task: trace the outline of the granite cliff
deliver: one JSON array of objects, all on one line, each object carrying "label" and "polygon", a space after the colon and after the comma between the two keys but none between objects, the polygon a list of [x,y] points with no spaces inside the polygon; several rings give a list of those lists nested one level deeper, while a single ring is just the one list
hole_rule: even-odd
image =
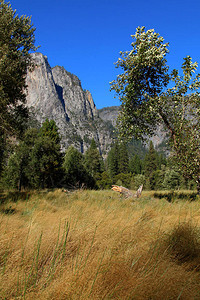
[{"label": "granite cliff", "polygon": [[112,142],[113,136],[113,125],[111,121],[101,117],[102,114],[98,112],[90,92],[82,88],[81,83],[78,77],[66,71],[63,67],[57,66],[53,68],[50,67],[47,57],[40,53],[33,53],[32,56],[35,66],[32,70],[28,71],[26,82],[27,82],[27,105],[31,110],[40,124],[47,118],[55,121],[59,129],[62,140],[62,149],[65,150],[69,145],[73,145],[83,153],[89,146],[93,137],[98,145],[100,151],[103,155],[107,153]]}]

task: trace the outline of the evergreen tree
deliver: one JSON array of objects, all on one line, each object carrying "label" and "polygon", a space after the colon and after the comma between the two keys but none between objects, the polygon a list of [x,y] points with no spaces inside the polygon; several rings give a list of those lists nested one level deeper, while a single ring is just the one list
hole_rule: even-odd
[{"label": "evergreen tree", "polygon": [[93,138],[91,144],[91,145],[85,153],[84,158],[85,159],[85,163],[84,163],[87,170],[94,179],[98,179],[100,175],[101,171],[102,173],[103,162],[98,150],[95,142]]},{"label": "evergreen tree", "polygon": [[19,192],[23,186],[24,188],[28,186],[28,180],[27,171],[29,167],[29,147],[23,142],[21,142],[16,148],[14,153],[9,157],[8,163],[3,173],[3,180],[6,187],[11,188],[17,188]]},{"label": "evergreen tree", "polygon": [[39,136],[45,136],[49,137],[52,141],[60,147],[60,145],[61,137],[60,137],[58,128],[54,120],[50,120],[49,122],[48,117],[43,123],[41,127],[39,132]]},{"label": "evergreen tree", "polygon": [[48,123],[46,122],[43,128],[43,124],[39,131],[35,128],[28,129],[25,133],[23,139],[15,149],[14,153],[10,156],[9,160],[4,172],[4,180],[8,187],[18,188],[21,191],[21,187],[42,188],[58,186],[57,185],[60,178],[61,166],[61,159],[60,144],[58,143],[59,139],[54,137],[59,135],[55,128],[51,136],[50,131],[47,130],[48,135],[44,129],[49,127],[45,125]]},{"label": "evergreen tree", "polygon": [[119,174],[119,146],[118,142],[115,142],[115,143],[111,149],[108,154],[107,162],[108,172],[111,178],[115,178],[113,177]]},{"label": "evergreen tree", "polygon": [[133,158],[132,156],[129,162],[129,169],[131,173],[137,175],[137,174],[141,174],[142,170],[142,164],[141,160],[138,155],[134,155]]},{"label": "evergreen tree", "polygon": [[50,137],[46,136],[39,136],[35,143],[33,148],[30,154],[29,173],[29,178],[32,186],[36,188],[47,188],[54,187],[58,184],[59,175],[61,167],[61,154],[58,148],[58,144],[55,143]]},{"label": "evergreen tree", "polygon": [[129,171],[129,158],[127,149],[127,145],[125,143],[121,143],[119,146],[119,153],[118,168],[118,172],[121,173],[127,174]]},{"label": "evergreen tree", "polygon": [[84,165],[84,158],[82,153],[81,153],[76,149],[72,146],[70,146],[67,150],[64,158],[63,167],[64,170],[66,175],[66,184],[69,186],[78,187],[76,186],[80,187],[84,184],[88,187],[95,187],[95,182],[91,175],[88,173]]}]

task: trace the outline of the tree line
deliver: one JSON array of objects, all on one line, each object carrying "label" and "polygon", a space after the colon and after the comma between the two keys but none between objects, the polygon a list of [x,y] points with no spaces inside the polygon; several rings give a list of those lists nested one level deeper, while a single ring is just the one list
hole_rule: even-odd
[{"label": "tree line", "polygon": [[76,148],[70,145],[65,152],[61,151],[61,141],[58,129],[55,121],[46,119],[40,128],[28,128],[24,133],[20,142],[10,142],[4,150],[4,161],[1,171],[1,187],[8,189],[39,189],[61,187],[69,189],[73,188],[110,189],[113,184],[122,185],[128,188],[137,189],[142,183],[147,190],[190,188],[195,187],[195,181],[186,181],[174,163],[162,153],[156,151],[151,140],[147,151],[142,157],[138,155],[134,147],[128,147],[127,143],[120,143],[116,140],[111,148],[105,161],[100,155],[99,150],[93,138],[90,146],[84,154],[80,153]]}]

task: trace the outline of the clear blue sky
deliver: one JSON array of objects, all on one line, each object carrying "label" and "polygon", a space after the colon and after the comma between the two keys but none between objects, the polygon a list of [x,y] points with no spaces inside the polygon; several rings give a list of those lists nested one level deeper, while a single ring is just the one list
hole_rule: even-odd
[{"label": "clear blue sky", "polygon": [[48,57],[49,62],[52,67],[56,65],[64,66],[66,70],[78,76],[82,83],[82,87],[91,91],[95,103],[98,108],[120,104],[119,100],[114,98],[114,92],[110,92],[110,87],[109,82],[115,79],[120,70],[115,69],[114,63],[118,59],[120,51],[131,50],[132,36],[138,26],[145,26],[147,30],[154,28],[170,45],[170,52],[167,57],[168,63],[171,69],[175,68],[179,69],[185,56],[189,55],[200,64],[200,0],[145,0],[141,1],[131,0],[49,0],[11,0],[10,2],[13,9],[16,9],[18,14],[22,15],[32,16],[32,21],[36,29],[36,46],[41,45],[39,51]]}]

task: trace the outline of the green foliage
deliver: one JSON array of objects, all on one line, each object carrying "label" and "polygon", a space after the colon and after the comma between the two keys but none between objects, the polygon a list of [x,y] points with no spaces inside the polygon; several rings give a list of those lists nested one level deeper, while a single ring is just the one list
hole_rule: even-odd
[{"label": "green foliage", "polygon": [[164,39],[152,30],[145,31],[145,27],[137,27],[135,35],[131,36],[134,40],[131,45],[133,50],[124,52],[120,52],[121,56],[115,66],[125,71],[120,75],[118,75],[116,81],[111,82],[111,89],[114,89],[119,96],[122,103],[122,108],[120,112],[120,119],[119,128],[122,136],[135,136],[136,138],[143,139],[145,134],[147,135],[152,134],[159,120],[157,113],[153,108],[156,104],[158,95],[162,92],[163,87],[167,85],[169,76],[168,75],[168,68],[165,57],[168,51],[168,44],[163,43]]},{"label": "green foliage", "polygon": [[142,174],[137,174],[139,175],[135,175],[132,179],[131,184],[131,189],[136,190],[143,184],[144,186],[145,182],[145,176]]},{"label": "green foliage", "polygon": [[27,170],[29,163],[29,147],[23,142],[21,142],[16,148],[15,152],[9,158],[7,166],[3,174],[4,181],[6,186],[9,187],[14,188],[18,188],[19,191],[21,191],[21,187],[24,186],[24,187],[28,185]]},{"label": "green foliage", "polygon": [[70,146],[67,150],[64,159],[63,166],[64,172],[65,170],[66,177],[65,181],[67,186],[76,187],[80,187],[84,185],[85,185],[90,188],[95,186],[95,182],[91,175],[89,174],[84,165],[84,158],[82,153],[81,153],[76,149],[72,146]]},{"label": "green foliage", "polygon": [[111,149],[108,154],[107,160],[108,170],[110,177],[112,178],[118,174],[119,172],[119,147],[118,142],[116,142]]},{"label": "green foliage", "polygon": [[97,181],[97,185],[99,189],[110,189],[113,183],[108,173],[108,172],[105,171],[101,173],[99,179]]},{"label": "green foliage", "polygon": [[139,140],[132,139],[130,142],[129,141],[127,145],[128,153],[130,158],[134,156],[135,155],[136,155],[141,159],[143,159],[147,151],[147,150],[143,143]]},{"label": "green foliage", "polygon": [[58,149],[58,144],[55,143],[51,138],[47,136],[41,137],[39,136],[35,142],[30,155],[29,172],[28,170],[30,181],[31,186],[38,188],[55,187],[57,182],[58,176],[61,166],[61,154]]},{"label": "green foliage", "polygon": [[129,163],[129,169],[131,173],[136,175],[137,174],[141,174],[142,170],[142,164],[141,160],[138,155],[134,155],[134,156],[130,158]]},{"label": "green foliage", "polygon": [[54,134],[45,134],[45,130],[48,120],[46,120],[45,126],[38,130],[34,128],[30,128],[25,132],[23,140],[16,146],[13,154],[9,157],[8,162],[4,170],[3,179],[5,185],[10,188],[18,188],[19,191],[22,188],[35,188],[56,187],[60,179],[61,165],[61,159],[60,144],[55,142],[59,140],[54,139],[54,135],[56,135],[56,131],[54,131]]},{"label": "green foliage", "polygon": [[50,122],[47,118],[43,123],[40,129],[39,135],[45,137],[43,136],[49,137],[52,141],[58,145],[60,145],[61,138],[59,134],[58,128],[54,120],[50,120]]},{"label": "green foliage", "polygon": [[[200,84],[200,74],[194,75],[197,68],[197,63],[192,63],[191,57],[187,56],[184,60],[182,66],[182,76],[177,70],[173,70],[169,75],[165,57],[168,51],[168,44],[164,44],[164,39],[152,30],[145,31],[145,27],[138,27],[134,36],[132,36],[134,40],[131,51],[121,52],[121,57],[117,63],[117,67],[120,67],[125,72],[117,76],[117,80],[112,82],[111,88],[115,90],[122,102],[122,107],[119,119],[119,129],[122,136],[136,137],[142,139],[153,134],[157,126],[162,123],[165,127],[169,134],[174,155],[181,171],[186,178],[195,179],[197,183],[197,187],[200,194],[200,178],[199,174],[200,164],[199,138],[200,132],[200,112],[199,108],[200,104],[199,90]],[[165,89],[170,79],[173,87]]]},{"label": "green foliage", "polygon": [[132,175],[130,172],[129,174],[119,173],[119,174],[115,176],[113,180],[114,184],[128,188],[130,187],[131,179],[132,179]]},{"label": "green foliage", "polygon": [[85,152],[84,159],[85,160],[84,164],[86,169],[93,178],[96,179],[100,176],[99,175],[102,171],[103,162],[98,149],[94,140],[95,139],[92,139],[91,144],[87,151]]},{"label": "green foliage", "polygon": [[127,145],[125,143],[121,143],[119,146],[119,159],[118,163],[119,173],[125,173],[125,174],[129,172],[129,158],[127,149]]},{"label": "green foliage", "polygon": [[111,149],[108,154],[107,163],[108,167],[108,171],[111,177],[112,178],[121,173],[125,173],[125,174],[129,172],[129,158],[127,149],[127,145],[124,143],[118,144],[120,143],[116,142],[115,143]]},{"label": "green foliage", "polygon": [[19,17],[7,2],[1,1],[0,4],[0,104],[1,108],[0,129],[2,132],[11,135],[21,134],[23,127],[28,116],[28,112],[24,105],[25,101],[25,88],[26,86],[25,81],[27,69],[31,64],[30,53],[29,55],[30,50],[35,51],[36,49],[34,45],[35,41],[34,33],[35,29],[33,26],[29,17],[23,16]]}]

